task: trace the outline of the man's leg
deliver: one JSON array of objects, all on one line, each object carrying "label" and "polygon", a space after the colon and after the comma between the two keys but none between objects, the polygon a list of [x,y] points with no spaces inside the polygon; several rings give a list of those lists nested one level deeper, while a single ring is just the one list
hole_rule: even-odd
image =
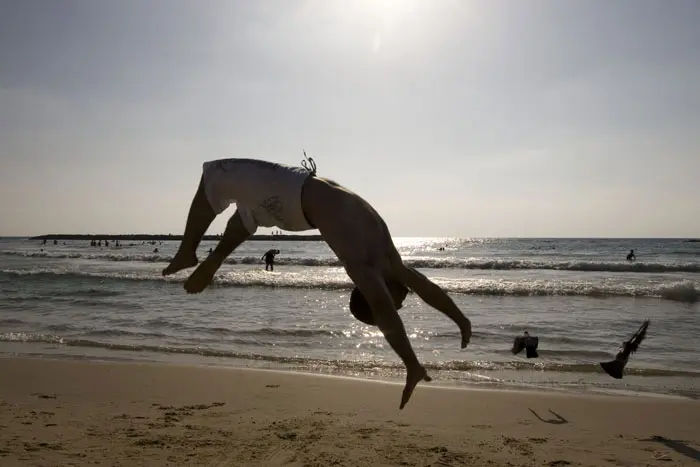
[{"label": "man's leg", "polygon": [[237,211],[230,219],[227,224],[225,231],[218,245],[208,257],[199,265],[186,281],[184,287],[188,293],[198,293],[204,290],[211,282],[216,272],[221,266],[227,257],[241,244],[251,235],[245,227],[239,213]]},{"label": "man's leg", "polygon": [[346,265],[346,271],[351,280],[356,284],[370,305],[374,319],[385,338],[396,353],[400,357],[407,369],[406,383],[403,392],[400,406],[401,410],[408,402],[417,384],[422,380],[431,381],[426,371],[420,363],[412,348],[403,324],[399,316],[390,293],[380,272],[365,264],[357,263],[352,265]]},{"label": "man's leg", "polygon": [[406,366],[407,375],[400,408],[404,407],[409,400],[415,387],[421,380],[430,381],[431,379],[413,351],[383,274],[391,270],[387,247],[390,241],[390,235],[383,221],[370,205],[357,195],[331,181],[310,176],[306,181],[302,195],[302,207],[309,222],[317,228],[330,248],[344,265],[348,275],[358,288],[369,305],[374,319],[387,341]]},{"label": "man's leg", "polygon": [[460,329],[462,337],[461,348],[465,348],[469,342],[471,337],[471,322],[461,311],[450,297],[436,284],[431,281],[425,276],[414,269],[406,266],[402,263],[397,265],[391,264],[396,270],[398,278],[414,291],[423,300],[429,305],[446,315],[456,323]]},{"label": "man's leg", "polygon": [[165,276],[170,275],[187,268],[195,266],[198,262],[196,250],[204,235],[216,216],[207,199],[202,178],[200,181],[198,189],[192,201],[186,223],[184,235],[178,250],[171,262],[161,273]]}]

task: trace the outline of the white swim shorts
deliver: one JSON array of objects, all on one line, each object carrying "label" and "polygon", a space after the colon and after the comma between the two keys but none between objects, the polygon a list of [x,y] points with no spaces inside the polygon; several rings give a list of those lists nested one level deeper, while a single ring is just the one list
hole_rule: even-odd
[{"label": "white swim shorts", "polygon": [[302,209],[301,196],[304,183],[311,173],[305,168],[252,159],[223,159],[203,163],[203,181],[208,201],[217,215],[235,203],[247,230],[252,234],[260,227],[275,227],[290,231],[301,231],[313,229]]}]

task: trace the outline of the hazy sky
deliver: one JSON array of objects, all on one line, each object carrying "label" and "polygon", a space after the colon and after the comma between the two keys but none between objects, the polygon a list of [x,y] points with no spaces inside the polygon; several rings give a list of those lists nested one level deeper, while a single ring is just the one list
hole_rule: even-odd
[{"label": "hazy sky", "polygon": [[[547,0],[344,0],[208,1],[162,0],[76,1],[0,0],[0,235],[29,235],[47,233],[180,233],[205,160],[234,157],[258,158],[299,165],[303,149],[317,161],[319,172],[358,192],[379,210],[396,236],[700,236],[700,3],[696,0]],[[217,220],[209,232],[221,232],[234,206]]]}]

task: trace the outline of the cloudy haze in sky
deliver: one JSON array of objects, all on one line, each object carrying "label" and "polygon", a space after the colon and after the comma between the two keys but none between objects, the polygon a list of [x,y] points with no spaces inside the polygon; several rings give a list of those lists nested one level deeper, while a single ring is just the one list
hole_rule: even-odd
[{"label": "cloudy haze in sky", "polygon": [[[258,158],[299,165],[303,149],[318,161],[318,172],[358,192],[380,211],[395,236],[700,236],[700,1],[546,0],[304,0],[208,1],[162,0],[76,1],[0,0],[0,235],[31,235],[47,233],[180,233],[205,160],[234,157]],[[221,233],[233,206],[209,230]]]}]

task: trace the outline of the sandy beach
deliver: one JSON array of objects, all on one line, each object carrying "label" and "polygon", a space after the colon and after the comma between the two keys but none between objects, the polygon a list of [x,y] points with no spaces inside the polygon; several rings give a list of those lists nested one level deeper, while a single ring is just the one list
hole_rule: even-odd
[{"label": "sandy beach", "polygon": [[407,407],[399,412],[400,385],[359,380],[258,370],[152,364],[36,359],[0,358],[0,465],[7,467],[18,465],[54,466],[87,465],[325,466],[658,466],[697,465],[700,458],[700,403],[686,400],[635,396],[611,396],[440,388],[421,383]]}]

